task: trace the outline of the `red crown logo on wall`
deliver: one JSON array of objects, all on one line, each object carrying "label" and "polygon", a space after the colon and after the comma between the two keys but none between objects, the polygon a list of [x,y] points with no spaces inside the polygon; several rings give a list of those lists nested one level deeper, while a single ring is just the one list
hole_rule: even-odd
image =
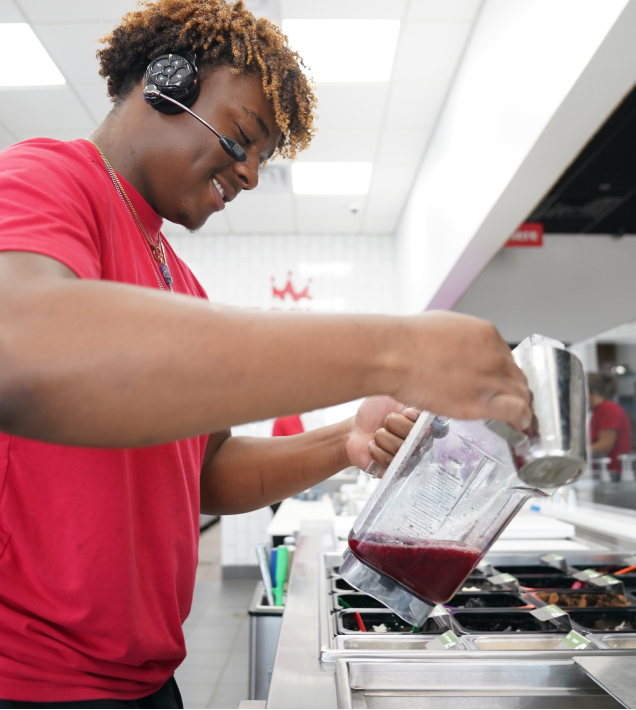
[{"label": "red crown logo on wall", "polygon": [[309,293],[309,287],[311,283],[311,279],[310,278],[305,287],[302,291],[297,291],[292,284],[292,280],[293,272],[289,271],[287,281],[283,289],[277,288],[275,284],[275,278],[271,277],[272,287],[272,295],[274,298],[278,298],[284,301],[287,294],[289,294],[295,303],[302,299],[307,299],[311,301],[312,297]]}]

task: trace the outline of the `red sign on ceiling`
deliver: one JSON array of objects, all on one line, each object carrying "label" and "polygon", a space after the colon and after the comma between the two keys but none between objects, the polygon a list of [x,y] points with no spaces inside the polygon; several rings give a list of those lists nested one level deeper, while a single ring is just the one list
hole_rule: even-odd
[{"label": "red sign on ceiling", "polygon": [[521,247],[526,248],[543,246],[543,225],[540,223],[523,223],[506,243],[504,247]]}]

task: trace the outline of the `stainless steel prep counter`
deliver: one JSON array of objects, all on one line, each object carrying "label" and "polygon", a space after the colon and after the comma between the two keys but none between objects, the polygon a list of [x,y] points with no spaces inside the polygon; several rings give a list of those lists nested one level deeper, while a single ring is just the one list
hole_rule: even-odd
[{"label": "stainless steel prep counter", "polygon": [[[612,685],[593,675],[596,665],[590,659],[603,658],[603,678],[611,677],[612,665],[636,664],[636,648],[609,646],[600,642],[586,650],[521,651],[479,650],[469,642],[450,651],[411,650],[419,647],[410,639],[391,634],[345,637],[333,638],[334,613],[327,606],[330,567],[337,565],[339,557],[332,552],[335,546],[331,525],[326,523],[304,525],[298,540],[267,704],[269,708],[401,707],[418,708],[465,707],[625,707],[625,694],[612,696]],[[509,564],[529,563],[530,555],[499,555],[500,562]],[[598,554],[599,562],[611,562],[611,554]],[[585,554],[579,553],[580,563],[586,564]],[[355,643],[356,638],[370,643]]]},{"label": "stainless steel prep counter", "polygon": [[319,658],[318,600],[319,556],[323,553],[333,550],[334,544],[331,521],[311,525],[305,522],[297,541],[287,598],[267,703],[268,708],[337,708],[335,665],[331,663],[323,663]]}]

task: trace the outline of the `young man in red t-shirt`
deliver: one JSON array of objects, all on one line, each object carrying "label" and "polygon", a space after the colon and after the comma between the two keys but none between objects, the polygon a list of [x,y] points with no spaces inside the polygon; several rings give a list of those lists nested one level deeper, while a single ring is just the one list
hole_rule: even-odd
[{"label": "young man in red t-shirt", "polygon": [[592,416],[590,422],[590,437],[592,454],[597,457],[605,456],[611,459],[608,469],[620,475],[621,463],[617,456],[632,452],[632,428],[630,420],[624,409],[612,399],[616,396],[616,382],[613,377],[589,372],[587,379],[590,406],[592,410]]},{"label": "young man in red t-shirt", "polygon": [[[523,428],[530,422],[529,395],[523,376],[494,327],[478,319],[443,312],[404,317],[264,313],[211,305],[192,273],[161,237],[162,218],[196,230],[242,191],[257,187],[259,165],[276,153],[289,157],[310,144],[315,100],[300,61],[275,25],[219,0],[160,0],[128,15],[99,55],[115,108],[88,141],[31,140],[0,152],[0,657],[0,708],[65,703],[67,707],[177,707],[180,699],[171,676],[186,654],[181,625],[189,613],[195,577],[199,513],[230,514],[260,508],[296,493],[351,465],[366,468],[372,457],[386,466],[412,425],[400,412],[403,402],[458,418],[499,418]],[[144,92],[146,67],[165,55],[182,53],[201,69],[191,109],[226,138],[225,149],[211,131],[185,112],[171,115],[146,103],[158,95]],[[372,394],[352,420],[297,436],[265,440],[230,436],[230,426],[324,407]],[[173,58],[157,74],[176,76],[183,65]]]}]

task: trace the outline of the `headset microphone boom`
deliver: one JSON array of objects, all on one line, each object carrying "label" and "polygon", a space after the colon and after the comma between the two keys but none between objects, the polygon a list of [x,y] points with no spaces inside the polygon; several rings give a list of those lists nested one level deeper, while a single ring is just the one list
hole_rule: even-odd
[{"label": "headset microphone boom", "polygon": [[156,110],[164,114],[173,115],[184,112],[188,113],[204,125],[217,136],[222,147],[227,154],[238,162],[246,162],[247,157],[242,147],[233,139],[220,133],[203,119],[190,109],[198,97],[200,90],[196,57],[189,53],[182,55],[170,53],[157,58],[150,63],[146,70],[143,92],[144,100]]}]

